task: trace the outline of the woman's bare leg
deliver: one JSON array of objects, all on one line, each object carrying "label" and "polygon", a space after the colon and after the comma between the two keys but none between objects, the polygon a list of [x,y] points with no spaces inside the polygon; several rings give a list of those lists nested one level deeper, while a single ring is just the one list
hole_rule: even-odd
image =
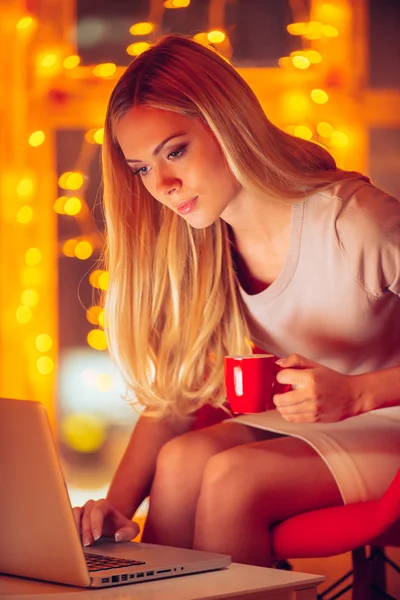
[{"label": "woman's bare leg", "polygon": [[228,449],[241,444],[249,444],[267,437],[277,437],[273,434],[235,423],[223,423],[200,430],[186,433],[166,443],[161,450],[158,457],[155,475],[150,495],[150,507],[145,526],[142,539],[147,542],[191,548],[193,544],[194,527],[196,508],[201,487],[204,470],[209,460],[215,455]]},{"label": "woman's bare leg", "polygon": [[273,524],[299,513],[324,507],[342,504],[342,499],[332,475],[323,460],[306,442],[290,437],[282,437],[260,442],[227,450],[211,458],[205,470],[198,502],[195,523],[194,548],[230,554],[235,562],[264,566],[271,565],[271,551],[269,530]]}]

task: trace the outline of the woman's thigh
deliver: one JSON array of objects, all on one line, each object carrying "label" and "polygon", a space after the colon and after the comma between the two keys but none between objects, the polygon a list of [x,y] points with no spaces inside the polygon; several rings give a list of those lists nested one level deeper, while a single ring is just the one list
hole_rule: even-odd
[{"label": "woman's thigh", "polygon": [[260,441],[228,449],[217,454],[209,460],[203,476],[200,500],[205,509],[208,503],[212,512],[224,513],[226,508],[219,500],[221,492],[225,490],[225,497],[232,498],[229,508],[234,512],[244,512],[256,509],[260,518],[264,517],[270,524],[284,519],[301,512],[343,503],[336,481],[322,458],[311,446],[302,440],[287,435],[278,438]]}]

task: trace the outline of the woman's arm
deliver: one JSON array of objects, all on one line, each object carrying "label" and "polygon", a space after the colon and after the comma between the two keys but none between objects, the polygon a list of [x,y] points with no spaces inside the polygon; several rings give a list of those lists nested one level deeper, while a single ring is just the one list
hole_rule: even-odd
[{"label": "woman's arm", "polygon": [[154,473],[158,454],[162,446],[172,438],[189,430],[193,422],[193,418],[157,419],[143,415],[139,419],[132,433],[127,447],[114,476],[108,492],[107,498],[115,508],[127,518],[131,518],[144,499],[149,495]]},{"label": "woman's arm", "polygon": [[355,404],[360,407],[360,412],[368,412],[375,409],[392,406],[400,406],[400,365],[382,370],[352,376],[351,387],[353,391],[354,399]]},{"label": "woman's arm", "polygon": [[73,512],[76,525],[85,546],[90,545],[102,535],[114,537],[118,541],[127,541],[134,538],[138,532],[138,526],[130,520],[141,503],[149,493],[155,472],[157,457],[163,445],[174,437],[188,431],[193,422],[193,417],[157,419],[146,416],[141,416],[133,430],[129,443],[115,474],[106,499],[92,500],[87,501],[83,507],[74,507]]},{"label": "woman's arm", "polygon": [[335,422],[379,408],[400,405],[400,367],[395,367],[379,371],[356,375],[348,375],[340,373],[297,354],[293,354],[276,362],[283,368],[276,376],[279,383],[292,385],[292,390],[282,394],[275,394],[273,399],[277,409],[286,420],[298,422]]}]

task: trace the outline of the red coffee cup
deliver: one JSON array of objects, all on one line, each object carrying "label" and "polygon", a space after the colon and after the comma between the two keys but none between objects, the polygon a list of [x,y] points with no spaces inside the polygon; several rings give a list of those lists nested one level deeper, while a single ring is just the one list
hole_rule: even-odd
[{"label": "red coffee cup", "polygon": [[227,398],[231,408],[234,413],[250,413],[263,412],[274,408],[272,398],[275,393],[283,393],[290,390],[291,386],[279,384],[276,380],[276,374],[281,368],[276,363],[278,357],[272,354],[255,354],[247,356],[224,356],[224,367],[225,383]]}]

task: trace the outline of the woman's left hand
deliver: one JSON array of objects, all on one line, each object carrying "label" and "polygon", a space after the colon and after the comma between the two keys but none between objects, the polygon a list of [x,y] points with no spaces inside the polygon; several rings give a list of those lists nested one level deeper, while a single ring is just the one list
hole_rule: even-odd
[{"label": "woman's left hand", "polygon": [[362,412],[358,406],[357,395],[355,388],[355,378],[349,375],[345,375],[317,363],[297,354],[293,354],[277,362],[283,369],[277,373],[277,381],[282,384],[289,384],[293,386],[292,390],[282,394],[275,394],[273,400],[276,408],[285,420],[292,422],[336,422],[358,414]]}]

